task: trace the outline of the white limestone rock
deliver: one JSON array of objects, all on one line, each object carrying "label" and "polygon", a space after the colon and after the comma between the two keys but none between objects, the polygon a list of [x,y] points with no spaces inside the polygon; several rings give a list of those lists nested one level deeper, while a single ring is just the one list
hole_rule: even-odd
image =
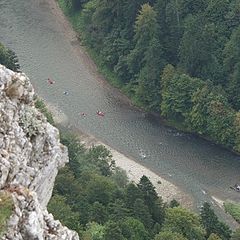
[{"label": "white limestone rock", "polygon": [[13,197],[15,205],[14,212],[8,223],[8,231],[1,239],[9,239],[18,240],[22,239],[31,240],[50,239],[79,240],[78,235],[74,232],[61,225],[60,221],[55,221],[52,216],[46,209],[47,204],[52,194],[55,178],[59,168],[63,166],[68,160],[67,148],[60,143],[58,130],[47,122],[46,118],[34,107],[34,90],[29,80],[24,73],[16,73],[0,65],[0,188],[11,193]]}]

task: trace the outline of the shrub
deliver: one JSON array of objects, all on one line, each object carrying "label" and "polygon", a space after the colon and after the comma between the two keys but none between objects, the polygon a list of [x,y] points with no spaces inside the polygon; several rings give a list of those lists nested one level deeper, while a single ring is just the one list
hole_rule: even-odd
[{"label": "shrub", "polygon": [[47,108],[43,101],[44,100],[42,100],[38,98],[37,99],[35,102],[35,106],[47,119],[47,120],[50,124],[54,124],[54,122],[52,114]]},{"label": "shrub", "polygon": [[6,230],[6,225],[7,221],[11,215],[12,214],[13,206],[13,201],[11,195],[5,192],[1,192],[0,195],[0,238]]},{"label": "shrub", "polygon": [[228,212],[239,224],[240,222],[240,204],[238,203],[229,202],[225,202],[224,205],[226,212]]}]

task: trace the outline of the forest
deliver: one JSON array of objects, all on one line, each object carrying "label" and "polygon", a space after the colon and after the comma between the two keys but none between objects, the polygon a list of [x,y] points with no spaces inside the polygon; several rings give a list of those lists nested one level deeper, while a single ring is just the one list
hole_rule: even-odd
[{"label": "forest", "polygon": [[158,196],[152,183],[146,176],[142,176],[137,184],[128,181],[126,174],[123,170],[116,167],[110,152],[104,146],[94,146],[87,150],[84,145],[80,143],[78,138],[68,133],[60,135],[62,143],[68,147],[70,160],[68,165],[63,169],[59,173],[56,180],[53,196],[48,206],[48,210],[65,225],[78,232],[81,240],[192,240],[240,240],[240,229],[233,233],[227,225],[219,220],[209,203],[204,203],[202,207],[199,215],[191,211],[180,206],[176,200],[166,203]]},{"label": "forest", "polygon": [[[59,220],[66,226],[78,232],[80,239],[85,240],[168,240],[240,240],[240,228],[234,232],[224,223],[220,221],[214,212],[209,203],[204,203],[201,208],[200,215],[193,212],[180,206],[178,202],[174,199],[169,203],[165,203],[155,190],[155,188],[151,182],[146,176],[142,176],[137,184],[129,181],[127,177],[126,172],[116,166],[110,152],[103,146],[92,146],[89,150],[81,143],[77,137],[68,132],[61,133],[61,142],[68,147],[69,157],[69,163],[59,173],[56,179],[53,195],[48,205],[48,210]],[[14,52],[0,44],[0,63],[15,71],[20,71],[20,67],[18,63],[18,59]],[[36,98],[35,105],[46,117],[51,124],[54,124],[52,116],[42,101]]]},{"label": "forest", "polygon": [[[59,0],[60,4],[71,18],[80,34],[81,41],[98,55],[101,60],[102,67],[106,67],[119,82],[123,90],[132,98],[135,103],[149,111],[157,112],[170,121],[180,124],[186,129],[204,136],[235,151],[240,152],[240,87],[239,83],[240,71],[240,2],[236,0],[130,0]],[[166,203],[157,194],[151,181],[144,175],[137,184],[128,181],[125,172],[116,167],[110,152],[102,146],[97,146],[87,149],[80,143],[78,138],[68,134],[62,134],[61,141],[68,147],[70,162],[58,175],[52,198],[47,209],[65,225],[79,233],[80,239],[87,240],[194,240],[240,240],[240,229],[233,233],[226,224],[220,221],[209,204],[204,202],[199,215],[180,206],[176,200]],[[15,71],[19,71],[18,59],[12,51],[0,45],[0,63]],[[39,101],[37,107],[44,108]]]},{"label": "forest", "polygon": [[133,101],[137,105],[142,107],[147,111],[159,113],[172,124],[183,129],[203,136],[236,152],[240,152],[240,44],[240,2],[236,0],[133,0],[59,0],[60,5],[64,11],[70,18],[83,44],[95,54],[100,62],[100,67],[108,70],[110,78],[116,79],[121,88]]}]

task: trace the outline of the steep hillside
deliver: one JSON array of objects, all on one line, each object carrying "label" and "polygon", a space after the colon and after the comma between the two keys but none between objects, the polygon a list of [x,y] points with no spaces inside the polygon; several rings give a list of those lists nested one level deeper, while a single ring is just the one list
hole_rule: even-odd
[{"label": "steep hillside", "polygon": [[[0,235],[1,239],[25,239],[29,240],[34,239],[70,239],[75,240],[79,239],[77,233],[66,228],[59,221],[55,221],[52,215],[47,212],[46,206],[52,194],[53,185],[59,168],[63,166],[68,160],[67,148],[60,143],[58,130],[47,122],[46,118],[34,107],[34,99],[35,95],[34,90],[28,78],[22,73],[16,73],[0,65],[0,190],[0,212],[2,213],[9,208],[10,214],[0,214]],[[10,219],[6,217],[11,214]]]}]

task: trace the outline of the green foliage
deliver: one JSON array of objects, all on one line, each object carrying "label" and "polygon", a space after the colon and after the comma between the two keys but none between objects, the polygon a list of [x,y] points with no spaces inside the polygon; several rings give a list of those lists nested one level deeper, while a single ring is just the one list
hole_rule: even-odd
[{"label": "green foliage", "polygon": [[240,240],[240,229],[237,229],[233,234],[231,238],[231,240]]},{"label": "green foliage", "polygon": [[111,200],[112,202],[114,190],[116,189],[116,186],[111,180],[99,175],[96,175],[91,178],[86,187],[87,187],[86,190],[88,194],[88,201],[91,203],[97,202],[101,203],[106,206]]},{"label": "green foliage", "polygon": [[155,190],[155,188],[149,179],[144,175],[143,175],[140,180],[140,181],[137,185],[141,192],[146,204],[150,207],[158,198],[158,196]]},{"label": "green foliage", "polygon": [[208,237],[208,240],[222,240],[219,236],[213,233]]},{"label": "green foliage", "polygon": [[115,168],[111,176],[111,178],[120,188],[124,188],[126,187],[128,183],[128,179],[126,171],[118,167],[115,167]]},{"label": "green foliage", "polygon": [[193,213],[185,209],[178,207],[174,207],[176,208],[171,208],[167,209],[166,214],[166,218],[163,226],[163,230],[177,233],[181,234],[186,238],[190,240],[193,239],[200,240],[204,240],[205,238],[205,232],[203,226],[201,225],[199,217]]},{"label": "green foliage", "polygon": [[17,72],[20,71],[20,66],[18,62],[18,59],[16,55],[12,50],[5,47],[0,43],[0,64],[4,65],[8,68],[12,70]]},{"label": "green foliage", "polygon": [[209,78],[217,83],[221,80],[223,76],[221,64],[216,55],[217,53],[216,49],[218,48],[218,39],[217,30],[215,25],[211,23],[206,23],[203,17],[198,15],[194,16],[190,15],[185,22],[185,31],[181,40],[179,49],[180,53],[180,66],[184,68],[184,70],[192,76],[196,77],[200,77],[204,79]]},{"label": "green foliage", "polygon": [[108,211],[109,219],[116,222],[116,221],[120,221],[130,216],[130,209],[128,209],[125,205],[124,201],[119,199],[114,202],[108,204]]},{"label": "green foliage", "polygon": [[169,207],[171,208],[180,206],[179,202],[176,202],[178,201],[174,199],[170,201]]},{"label": "green foliage", "polygon": [[230,39],[227,43],[224,50],[224,64],[225,70],[229,73],[228,84],[228,88],[229,96],[230,100],[234,107],[235,107],[240,110],[240,100],[239,95],[240,83],[239,79],[240,71],[240,49],[239,45],[240,37],[240,27],[238,27],[232,34]]},{"label": "green foliage", "polygon": [[87,228],[86,233],[90,235],[91,236],[91,240],[104,240],[104,236],[105,228],[104,226],[94,222],[91,222],[87,224]]},{"label": "green foliage", "polygon": [[48,122],[53,125],[54,123],[53,117],[52,114],[47,108],[44,102],[39,98],[37,98],[35,102],[35,107],[38,108],[41,113],[43,113],[43,114],[47,119]]},{"label": "green foliage", "polygon": [[123,240],[125,239],[120,228],[117,223],[110,221],[108,222],[107,223],[105,227],[104,238],[106,240]]},{"label": "green foliage", "polygon": [[224,205],[224,207],[227,213],[228,212],[239,224],[240,222],[240,204],[238,203],[229,202],[225,202]]},{"label": "green foliage", "polygon": [[[53,213],[55,217],[63,222],[63,224],[77,231],[83,240],[127,239],[131,240],[170,239],[177,239],[181,240],[190,239],[203,240],[205,233],[197,215],[187,210],[175,206],[179,205],[176,201],[172,201],[169,208],[157,194],[153,185],[146,176],[142,176],[138,184],[128,183],[126,177],[118,168],[103,168],[109,170],[107,175],[100,163],[104,166],[112,160],[111,154],[104,147],[100,146],[87,150],[79,141],[77,137],[69,134],[61,135],[61,141],[68,146],[70,161],[68,165],[60,171],[56,179],[53,196],[48,205],[48,210]],[[211,224],[206,223],[207,234],[216,233],[224,239],[230,239],[222,237],[230,233],[228,227],[214,218],[213,216],[212,220],[217,228],[211,229]],[[120,181],[118,175],[120,171]],[[201,220],[205,223],[207,220]]]},{"label": "green foliage", "polygon": [[[124,0],[59,0],[63,8],[68,15],[74,27],[78,32],[82,40],[87,46],[91,56],[96,60],[100,70],[114,85],[119,87],[132,98],[134,104],[143,107],[148,111],[160,112],[179,128],[195,132],[236,151],[240,151],[240,143],[236,121],[236,113],[240,108],[240,80],[239,45],[240,19],[239,15],[240,5],[238,0],[168,0],[134,0],[130,1]],[[171,64],[175,67],[166,75],[169,68],[167,64]],[[79,5],[72,8],[74,2]]]},{"label": "green foliage", "polygon": [[150,229],[153,227],[153,220],[149,211],[148,207],[144,202],[142,199],[136,199],[136,200],[133,206],[133,211],[134,217],[140,221],[144,224],[145,228]]},{"label": "green foliage", "polygon": [[217,234],[222,240],[229,240],[231,236],[231,231],[229,227],[225,224],[219,221],[216,215],[212,209],[211,210],[210,204],[205,202],[202,207],[201,210],[201,219],[202,223],[206,230],[207,236],[208,237],[213,233]]},{"label": "green foliage", "polygon": [[51,198],[51,200],[48,205],[48,211],[52,213],[54,215],[55,219],[60,219],[62,223],[71,229],[78,231],[82,228],[81,227],[79,223],[79,215],[76,211],[75,213],[66,202],[66,198],[63,197],[63,196],[56,194]]},{"label": "green foliage", "polygon": [[155,236],[154,240],[187,240],[187,238],[185,238],[182,234],[173,232],[164,231],[162,232],[161,232]]},{"label": "green foliage", "polygon": [[120,222],[120,228],[122,229],[122,233],[125,238],[125,239],[134,240],[149,240],[149,238],[148,233],[143,224],[143,223],[136,219],[131,217],[127,217],[121,224]]},{"label": "green foliage", "polygon": [[13,211],[13,206],[14,208],[13,201],[13,200],[10,194],[6,192],[0,192],[0,238],[3,235],[6,230],[6,224],[10,217]]}]

